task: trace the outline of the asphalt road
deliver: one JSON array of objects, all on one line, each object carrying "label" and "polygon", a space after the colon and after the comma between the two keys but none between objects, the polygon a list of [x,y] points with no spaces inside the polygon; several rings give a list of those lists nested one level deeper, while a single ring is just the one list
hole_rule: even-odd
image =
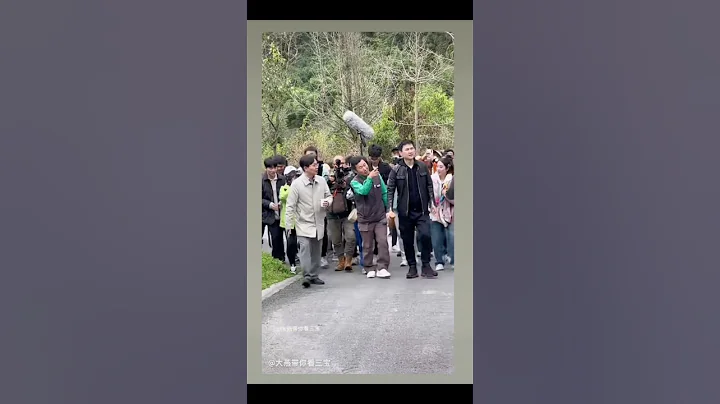
[{"label": "asphalt road", "polygon": [[393,276],[389,279],[366,279],[358,265],[353,273],[335,272],[332,267],[319,275],[327,283],[304,289],[299,281],[263,301],[263,339],[262,344],[263,374],[445,374],[453,372],[454,278],[452,270],[441,271],[436,279],[405,279],[406,267],[399,267],[400,259],[393,254],[390,271]]}]

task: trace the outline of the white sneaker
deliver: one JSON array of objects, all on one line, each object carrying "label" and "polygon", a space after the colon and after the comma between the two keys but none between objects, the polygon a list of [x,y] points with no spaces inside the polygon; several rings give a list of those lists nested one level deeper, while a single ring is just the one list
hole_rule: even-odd
[{"label": "white sneaker", "polygon": [[329,265],[327,260],[324,256],[320,261],[322,269],[323,268],[327,268]]},{"label": "white sneaker", "polygon": [[437,264],[435,269],[436,271],[440,271],[444,270],[444,265],[442,264]]},{"label": "white sneaker", "polygon": [[392,247],[392,252],[395,253],[399,253],[401,252],[400,248],[396,245]]},{"label": "white sneaker", "polygon": [[297,269],[295,265],[292,265],[290,268],[291,273],[296,274],[297,270]]},{"label": "white sneaker", "polygon": [[407,259],[403,258],[400,265],[401,267],[408,266]]},{"label": "white sneaker", "polygon": [[380,269],[377,274],[377,277],[385,279],[390,278],[391,274],[385,269]]},{"label": "white sneaker", "polygon": [[447,255],[446,254],[443,258],[443,259],[445,263],[446,264],[450,264],[451,262],[451,260],[449,256]]},{"label": "white sneaker", "polygon": [[367,274],[367,272],[365,268],[363,266],[362,270],[362,274]]},{"label": "white sneaker", "polygon": [[367,273],[367,278],[375,278],[376,276],[376,272],[373,270],[372,270]]}]

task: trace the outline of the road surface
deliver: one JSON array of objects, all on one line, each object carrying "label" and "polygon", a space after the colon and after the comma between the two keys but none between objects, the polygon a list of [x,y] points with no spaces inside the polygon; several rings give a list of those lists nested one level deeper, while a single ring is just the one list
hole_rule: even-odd
[{"label": "road surface", "polygon": [[[406,267],[400,267],[400,258],[392,254],[391,279],[366,279],[358,265],[353,273],[335,272],[332,266],[319,275],[327,283],[304,289],[299,281],[263,301],[263,328],[262,334],[263,374],[447,374],[453,372],[454,278],[452,270],[441,271],[436,279],[405,279]],[[268,251],[265,243],[263,250]]]}]

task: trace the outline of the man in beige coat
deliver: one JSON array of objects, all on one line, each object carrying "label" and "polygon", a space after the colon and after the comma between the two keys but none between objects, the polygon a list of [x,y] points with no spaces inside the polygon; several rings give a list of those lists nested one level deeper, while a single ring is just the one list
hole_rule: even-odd
[{"label": "man in beige coat", "polygon": [[325,179],[317,175],[318,169],[318,162],[315,154],[308,154],[300,158],[299,165],[303,174],[292,182],[286,205],[286,223],[295,223],[299,253],[300,264],[304,275],[303,286],[307,288],[312,284],[321,285],[326,283],[319,278],[318,273],[321,266],[321,257],[322,243],[325,233],[325,221],[327,209],[330,205],[332,198],[329,188]]}]

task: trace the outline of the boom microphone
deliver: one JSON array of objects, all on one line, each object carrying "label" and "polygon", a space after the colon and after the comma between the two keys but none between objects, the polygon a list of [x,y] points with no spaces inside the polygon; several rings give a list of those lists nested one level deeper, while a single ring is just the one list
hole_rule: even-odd
[{"label": "boom microphone", "polygon": [[348,110],[344,113],[342,118],[348,127],[352,130],[356,131],[359,135],[363,141],[368,141],[372,139],[374,135],[374,131],[371,126],[353,112]]}]

